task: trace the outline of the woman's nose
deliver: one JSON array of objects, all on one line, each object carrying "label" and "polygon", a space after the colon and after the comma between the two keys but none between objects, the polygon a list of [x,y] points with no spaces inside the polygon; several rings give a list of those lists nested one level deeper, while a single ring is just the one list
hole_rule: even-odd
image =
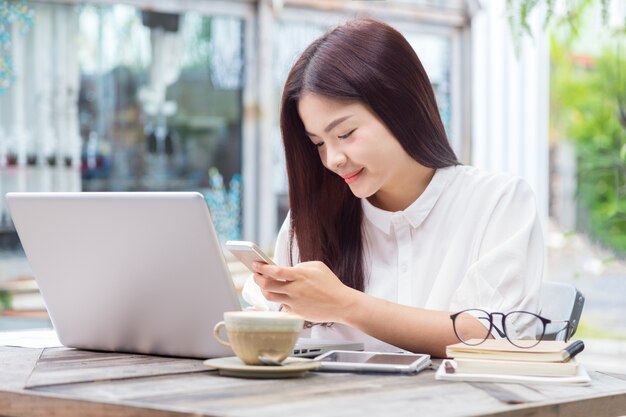
[{"label": "woman's nose", "polygon": [[345,164],[347,160],[345,153],[339,149],[335,149],[329,148],[327,151],[327,164],[328,168],[333,169],[339,168]]}]

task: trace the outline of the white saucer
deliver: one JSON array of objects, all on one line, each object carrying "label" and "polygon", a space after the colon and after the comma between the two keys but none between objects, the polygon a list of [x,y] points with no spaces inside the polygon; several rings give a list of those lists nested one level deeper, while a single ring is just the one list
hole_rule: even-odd
[{"label": "white saucer", "polygon": [[254,365],[245,365],[237,356],[211,359],[203,361],[204,365],[218,369],[219,375],[249,378],[287,378],[298,377],[303,375],[310,370],[318,368],[321,364],[313,359],[297,358],[288,358],[284,361],[282,366]]}]

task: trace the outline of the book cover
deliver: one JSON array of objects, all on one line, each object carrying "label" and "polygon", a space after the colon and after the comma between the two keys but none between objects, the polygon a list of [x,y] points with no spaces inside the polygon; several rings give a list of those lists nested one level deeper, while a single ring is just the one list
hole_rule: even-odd
[{"label": "book cover", "polygon": [[534,347],[528,348],[520,348],[511,344],[507,339],[489,339],[480,344],[472,346],[461,343],[450,345],[446,348],[446,353],[449,358],[488,359],[513,360],[535,362],[565,362],[579,353],[584,349],[584,343],[579,340],[567,342],[559,341],[542,341]]},{"label": "book cover", "polygon": [[455,371],[463,373],[494,374],[502,374],[532,376],[575,376],[578,372],[578,363],[575,358],[565,362],[539,362],[517,361],[460,358],[455,360],[456,366]]}]

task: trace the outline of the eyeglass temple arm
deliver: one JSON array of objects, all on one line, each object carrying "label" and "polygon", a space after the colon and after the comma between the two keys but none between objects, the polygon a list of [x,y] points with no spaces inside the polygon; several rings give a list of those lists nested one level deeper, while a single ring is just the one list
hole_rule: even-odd
[{"label": "eyeglass temple arm", "polygon": [[[565,326],[556,332],[552,332],[557,335],[565,331],[564,340],[564,341],[568,341],[571,336],[571,332],[573,329],[573,327],[570,320],[547,320],[544,325],[550,324],[554,324],[565,323]],[[545,333],[545,326],[544,328],[544,335]]]}]

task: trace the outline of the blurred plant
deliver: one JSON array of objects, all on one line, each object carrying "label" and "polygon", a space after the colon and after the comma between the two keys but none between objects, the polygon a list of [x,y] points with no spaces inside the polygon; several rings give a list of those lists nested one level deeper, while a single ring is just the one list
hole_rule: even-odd
[{"label": "blurred plant", "polygon": [[185,67],[198,70],[202,70],[206,68],[211,59],[211,46],[213,42],[212,35],[213,18],[209,16],[204,16],[193,13],[187,13],[184,18],[185,22],[182,33],[185,43],[191,47],[184,49],[183,63]]},{"label": "blurred plant", "polygon": [[12,298],[11,294],[7,291],[0,291],[0,311],[1,311],[5,309],[10,309],[12,305]]},{"label": "blurred plant", "polygon": [[[531,13],[540,9],[545,13],[543,19],[543,31],[549,27],[568,28],[571,38],[577,38],[583,25],[583,19],[586,12],[591,8],[600,6],[603,24],[607,26],[609,19],[609,9],[611,1],[624,1],[622,0],[511,0],[506,0],[506,13],[516,55],[519,55],[521,40],[523,36],[533,37],[533,32],[529,22]],[[621,26],[612,30],[616,33],[626,34],[626,20]],[[557,14],[557,9],[564,12]],[[556,7],[562,3],[564,7]]]},{"label": "blurred plant", "polygon": [[626,59],[624,55],[625,37],[614,39],[613,45],[607,47],[597,56],[571,54],[569,44],[552,37],[551,110],[551,127],[554,135],[563,136],[573,141],[577,156],[577,193],[579,208],[583,213],[578,220],[585,219],[585,224],[578,224],[593,236],[622,255],[626,255],[626,118],[624,114],[626,106]]},{"label": "blurred plant", "polygon": [[24,0],[0,0],[0,95],[9,88],[15,79],[14,67],[12,57],[12,27],[15,23],[19,29],[21,35],[25,35],[33,24],[34,15],[34,11],[27,6]]},{"label": "blurred plant", "polygon": [[584,340],[593,339],[625,340],[626,340],[626,336],[613,328],[600,325],[583,315],[576,331],[576,338]]},{"label": "blurred plant", "polygon": [[210,189],[206,192],[205,197],[211,213],[212,219],[215,225],[219,240],[223,243],[228,240],[240,240],[241,238],[241,177],[238,173],[232,177],[227,190],[225,187],[223,177],[215,167],[209,168],[209,177]]}]

